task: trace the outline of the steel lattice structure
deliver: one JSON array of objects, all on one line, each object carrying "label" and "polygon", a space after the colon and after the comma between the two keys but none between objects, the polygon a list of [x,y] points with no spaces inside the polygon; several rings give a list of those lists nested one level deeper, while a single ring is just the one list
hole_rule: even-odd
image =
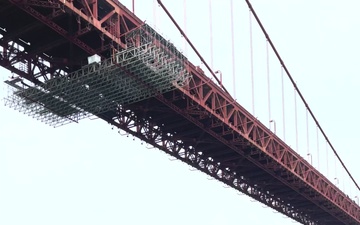
[{"label": "steel lattice structure", "polygon": [[[52,78],[41,84],[27,85],[20,78],[5,82],[14,88],[13,94],[6,98],[5,104],[53,126],[62,125],[74,121],[76,122],[91,115],[95,115],[106,112],[117,107],[119,105],[126,105],[164,93],[174,89],[178,86],[182,87],[187,84],[190,76],[185,67],[185,57],[146,24],[128,33],[126,37],[129,43],[128,48],[117,53],[111,58],[84,66],[79,70],[65,75]],[[147,88],[143,88],[143,84],[147,84]]]},{"label": "steel lattice structure", "polygon": [[[205,76],[203,71],[189,62],[172,45],[134,15],[121,4],[112,0],[64,0],[1,0],[0,5],[0,65],[20,76],[7,82],[16,89],[10,103],[50,123],[62,123],[61,118],[67,121],[77,120],[89,114],[93,114],[198,169],[293,219],[303,224],[313,225],[318,224],[360,224],[360,208],[347,196],[241,106],[218,86]],[[86,65],[88,56],[99,54],[103,60],[98,64]]]}]

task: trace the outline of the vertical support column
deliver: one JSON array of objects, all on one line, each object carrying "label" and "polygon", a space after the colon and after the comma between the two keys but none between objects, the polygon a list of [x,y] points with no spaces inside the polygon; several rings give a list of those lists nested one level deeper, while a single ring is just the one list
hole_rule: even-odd
[{"label": "vertical support column", "polygon": [[100,19],[98,17],[98,0],[93,0],[92,3],[92,11],[94,19],[96,20]]},{"label": "vertical support column", "polygon": [[1,56],[2,60],[7,60],[8,62],[7,58],[8,60],[8,53],[7,55],[8,51],[8,47],[6,43],[3,43],[2,46],[3,47],[2,58]]}]

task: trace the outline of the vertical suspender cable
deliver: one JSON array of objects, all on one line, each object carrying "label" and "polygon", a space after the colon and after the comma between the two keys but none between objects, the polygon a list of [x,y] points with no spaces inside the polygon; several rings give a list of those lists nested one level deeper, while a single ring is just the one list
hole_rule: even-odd
[{"label": "vertical suspender cable", "polygon": [[319,150],[320,152],[319,147],[319,134],[318,130],[319,132],[318,128],[316,128],[316,132],[317,144],[317,166],[319,171],[320,169],[320,154]]},{"label": "vertical suspender cable", "polygon": [[223,90],[223,91],[231,97],[230,93],[227,90],[223,85],[219,78],[216,75],[212,69],[205,60],[199,52],[195,47],[194,45],[187,36],[185,32],[184,32],[176,21],[164,5],[161,0],[157,0],[159,4],[176,27],[183,37],[185,38],[187,42],[193,50],[200,60],[205,66],[207,70],[211,73],[212,76]]},{"label": "vertical suspender cable", "polygon": [[256,13],[249,0],[245,0],[250,10],[253,14],[256,20],[262,31],[272,48],[280,63],[283,67],[287,75],[305,106],[309,111],[310,114],[327,142],[335,155],[341,164],[342,166],[346,171],[348,175],[351,179],[357,188],[360,191],[360,187],[350,172],[345,165],[345,164],[340,157],[334,147],[325,133],[325,132],[320,125],[314,114],[310,108],[304,97],[300,91],[290,73],[281,57],[270,38],[268,34]]},{"label": "vertical suspender cable", "polygon": [[309,143],[309,128],[308,115],[308,111],[306,108],[306,131],[307,147],[307,154],[312,165],[312,156],[310,152]]},{"label": "vertical suspender cable", "polygon": [[157,26],[157,13],[156,10],[157,12],[156,8],[157,4],[156,0],[153,0],[153,23],[156,28]]},{"label": "vertical suspender cable", "polygon": [[250,57],[251,75],[252,97],[252,113],[255,117],[255,103],[254,86],[254,75],[253,58],[253,46],[252,29],[252,13],[253,12],[249,11],[249,17],[250,35]]},{"label": "vertical suspender cable", "polygon": [[326,164],[327,178],[329,175],[329,155],[328,148],[328,144],[329,143],[325,142],[326,152]]},{"label": "vertical suspender cable", "polygon": [[295,113],[295,130],[296,146],[296,151],[299,152],[298,139],[298,124],[297,109],[297,93],[295,89],[294,91],[294,97]]},{"label": "vertical suspender cable", "polygon": [[231,34],[232,52],[232,64],[233,82],[233,96],[235,100],[236,98],[236,82],[235,75],[236,77],[235,70],[235,49],[234,32],[234,21],[233,4],[233,0],[230,0],[230,4],[231,20]]},{"label": "vertical suspender cable", "polygon": [[132,0],[132,13],[135,13],[135,0]]},{"label": "vertical suspender cable", "polygon": [[209,30],[210,34],[210,65],[212,69],[214,69],[213,52],[213,32],[212,15],[212,0],[209,0],[209,18],[210,32]]},{"label": "vertical suspender cable", "polygon": [[[184,7],[183,15],[184,31],[186,34],[187,30],[187,23],[186,18],[187,16],[186,9],[187,3],[186,5],[186,0],[183,0],[183,9]],[[184,41],[184,51],[186,57],[187,55],[187,44],[185,39]]]},{"label": "vertical suspender cable", "polygon": [[345,181],[344,174],[344,170],[341,170],[341,175],[343,186],[343,192],[347,192],[345,190]]},{"label": "vertical suspender cable", "polygon": [[347,177],[349,180],[346,182],[349,183],[349,195],[352,196],[352,187],[350,179]]},{"label": "vertical suspender cable", "polygon": [[336,180],[337,178],[337,183],[339,183],[339,180],[337,172],[337,167],[336,169],[337,165],[337,161],[335,157],[334,158],[334,175]]},{"label": "vertical suspender cable", "polygon": [[268,94],[268,107],[269,123],[269,128],[271,123],[270,121],[272,120],[271,115],[271,98],[270,94],[271,96],[270,85],[270,75],[269,58],[269,52],[268,43],[266,40],[266,55],[267,71],[267,78]]},{"label": "vertical suspender cable", "polygon": [[283,137],[285,142],[286,140],[286,132],[285,127],[286,129],[286,125],[285,120],[286,122],[285,115],[285,101],[284,84],[284,73],[283,73],[284,71],[282,65],[281,68],[281,75],[282,91],[282,109],[283,125]]}]

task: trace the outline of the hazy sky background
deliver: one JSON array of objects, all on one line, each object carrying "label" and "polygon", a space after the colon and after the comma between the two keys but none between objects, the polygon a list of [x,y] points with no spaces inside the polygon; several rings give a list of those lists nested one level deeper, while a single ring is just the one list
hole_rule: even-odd
[{"label": "hazy sky background", "polygon": [[[176,160],[156,149],[147,149],[145,144],[131,137],[121,136],[102,120],[85,120],[57,128],[53,128],[5,106],[2,100],[0,107],[0,225],[32,225],[65,224],[69,225],[128,224],[237,224],[250,223],[256,225],[267,223],[294,224],[291,220],[230,188],[226,188],[220,183]],[[262,0],[253,0],[253,5],[291,73],[334,146],[356,179],[360,182],[358,134],[360,108],[358,104],[359,88],[360,18],[358,1]],[[281,79],[281,69],[273,54],[269,54],[271,111],[269,116],[267,83],[266,42],[253,19],[253,34],[255,115],[267,126],[270,120],[276,120],[276,133],[304,157],[354,199],[360,195],[340,168],[323,139],[319,137],[319,149],[314,124],[309,122],[309,133],[306,128],[306,111],[297,98],[298,118],[298,145],[296,141],[294,101],[294,92],[287,78],[285,84],[285,105],[286,117],[282,118]],[[233,0],[234,22],[236,100],[252,113],[250,53],[249,14],[245,1]],[[230,12],[230,1],[212,0],[213,58],[213,68],[223,72],[223,81],[229,92],[233,93],[233,78]],[[211,60],[210,45],[209,0],[186,1],[186,11],[183,7],[184,1],[163,0],[165,4],[174,15],[199,50],[210,64]],[[136,0],[135,12],[139,17],[154,26],[184,52],[195,65],[201,64],[158,6],[151,0]],[[0,67],[1,81],[8,80],[12,73]],[[1,98],[7,97],[7,86],[1,82]],[[120,1],[130,8],[132,0]],[[283,125],[285,121],[286,129],[284,137]]]}]

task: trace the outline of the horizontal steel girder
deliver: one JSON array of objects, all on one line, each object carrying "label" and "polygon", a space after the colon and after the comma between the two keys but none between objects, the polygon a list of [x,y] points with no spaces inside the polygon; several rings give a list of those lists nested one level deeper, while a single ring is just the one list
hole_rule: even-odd
[{"label": "horizontal steel girder", "polygon": [[[332,215],[336,225],[338,220],[345,224],[360,224],[360,209],[356,204],[300,156],[257,120],[194,66],[189,62],[189,70],[193,76],[188,86],[177,88],[192,104],[187,105],[185,109],[176,105],[176,98],[170,99],[158,95],[157,99],[212,136],[217,140],[245,157],[280,181],[286,186],[291,188],[328,213]],[[193,146],[186,146],[168,139],[157,126],[153,128],[152,124],[119,110],[118,120],[114,121],[110,118],[99,116],[105,120],[148,142],[206,173],[251,196],[261,202],[304,224],[323,224],[324,221],[313,221],[306,215],[291,208],[286,204],[268,193],[263,193],[255,186],[230,171],[218,167],[218,164],[203,157]],[[36,10],[37,7],[51,8],[60,6],[67,13],[72,13],[93,26],[105,37],[109,38],[121,48],[126,48],[125,42],[121,38],[124,33],[135,27],[139,26],[143,23],[122,5],[111,0],[94,0],[95,4],[90,4],[86,1],[75,0],[71,1],[55,0],[51,1],[31,0],[28,5],[24,0],[9,0],[51,28],[71,42],[77,45],[89,54],[93,54],[97,52],[75,37],[68,34],[66,30],[54,23]],[[263,162],[258,161],[244,152],[246,144],[262,152],[259,156]],[[99,18],[97,3],[105,4],[114,10]],[[310,192],[302,192],[300,186],[309,187],[322,197],[316,197]],[[28,77],[23,71],[11,67],[13,71],[23,77]],[[0,61],[6,66],[8,55],[0,55]],[[284,176],[278,176],[275,171],[287,170]],[[205,125],[204,121],[211,121]],[[242,142],[243,138],[248,142]],[[299,180],[296,184],[293,180]]]},{"label": "horizontal steel girder", "polygon": [[220,167],[216,161],[210,159],[198,152],[194,146],[187,146],[180,142],[173,141],[170,135],[162,133],[161,128],[150,121],[142,119],[136,117],[135,113],[125,109],[119,109],[119,114],[117,118],[113,119],[100,116],[103,119],[125,131],[130,134],[135,136],[175,157],[180,160],[215,178],[220,181],[246,194],[268,206],[286,215],[301,223],[310,225],[322,223],[316,223],[299,211],[281,200],[270,194],[262,192],[253,184],[245,179],[241,174],[237,174]]},{"label": "horizontal steel girder", "polygon": [[[179,87],[180,91],[193,101],[192,105],[197,104],[199,105],[200,110],[204,110],[210,115],[211,119],[221,122],[222,132],[218,132],[217,136],[222,138],[224,143],[230,146],[236,151],[241,152],[232,140],[238,136],[245,138],[250,145],[261,151],[264,156],[272,161],[276,162],[279,168],[283,168],[290,172],[291,176],[287,178],[276,177],[297,192],[298,187],[289,182],[295,178],[301,180],[303,186],[308,186],[320,194],[323,198],[332,203],[335,207],[328,207],[322,206],[317,200],[301,192],[301,194],[330,214],[347,224],[351,221],[355,221],[360,222],[360,207],[355,203],[339,189],[285,143],[236,102],[211,80],[196,70],[196,67],[190,67],[192,75],[192,79],[187,87]],[[266,168],[270,163],[261,164],[257,161],[249,158],[255,163],[271,174],[274,174],[273,170],[273,166]],[[179,113],[186,114],[186,110],[179,110]],[[193,118],[195,122],[197,118],[188,114],[187,116]],[[230,139],[228,133],[232,133],[234,138]],[[340,217],[340,212],[346,212]],[[224,132],[230,130],[232,132]]]}]

